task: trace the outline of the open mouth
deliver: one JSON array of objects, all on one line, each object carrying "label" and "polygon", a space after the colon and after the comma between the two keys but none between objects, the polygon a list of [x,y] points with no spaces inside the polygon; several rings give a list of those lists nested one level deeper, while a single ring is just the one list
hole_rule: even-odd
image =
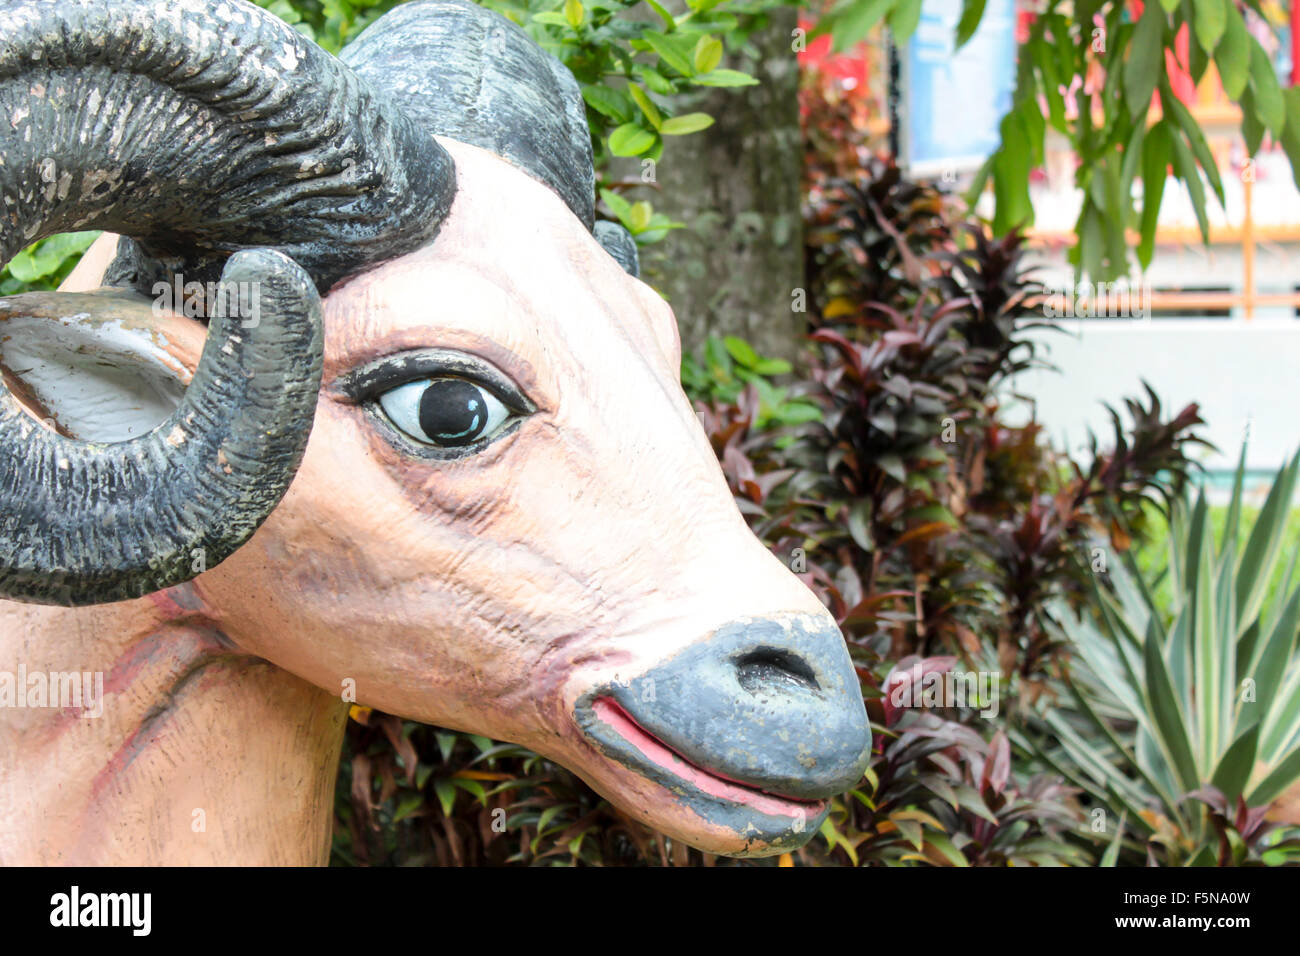
[{"label": "open mouth", "polygon": [[630,714],[611,696],[598,696],[578,712],[588,719],[580,720],[586,733],[606,755],[678,794],[689,807],[709,822],[727,827],[742,836],[774,845],[801,845],[815,832],[829,805],[827,800],[806,800],[771,793],[723,776],[691,762],[640,726]]}]

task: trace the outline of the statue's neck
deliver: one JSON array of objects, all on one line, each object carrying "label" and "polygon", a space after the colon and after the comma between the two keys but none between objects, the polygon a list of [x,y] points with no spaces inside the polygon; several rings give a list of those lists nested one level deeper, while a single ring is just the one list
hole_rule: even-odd
[{"label": "statue's neck", "polygon": [[[193,593],[174,589],[156,598],[80,610],[53,610],[0,602],[0,681],[26,670],[25,703],[39,703],[36,673],[90,674],[81,710],[60,707],[51,693],[40,707],[0,706],[0,864],[109,864],[318,865],[328,861],[334,785],[346,713],[345,703],[265,661],[244,655],[221,634],[218,622],[184,607]],[[94,699],[101,679],[103,699]]]}]

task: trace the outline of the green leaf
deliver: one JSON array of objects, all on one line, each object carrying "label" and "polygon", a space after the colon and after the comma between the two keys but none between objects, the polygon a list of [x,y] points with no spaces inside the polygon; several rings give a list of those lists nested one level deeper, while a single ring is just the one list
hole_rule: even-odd
[{"label": "green leaf", "polygon": [[998,818],[988,808],[984,799],[973,786],[959,783],[954,792],[959,805],[970,812],[996,825],[999,823]]},{"label": "green leaf", "polygon": [[671,32],[675,29],[676,25],[673,15],[655,0],[647,0],[648,4],[659,16],[664,23],[667,31]]},{"label": "green leaf", "polygon": [[1238,610],[1238,635],[1257,616],[1266,594],[1280,551],[1286,522],[1300,469],[1300,453],[1279,472],[1258,515],[1237,566],[1236,598]]},{"label": "green leaf", "polygon": [[760,374],[768,377],[788,374],[793,370],[793,366],[789,361],[782,359],[766,358],[768,359],[762,359],[754,366],[754,370]]},{"label": "green leaf", "polygon": [[1249,779],[1254,767],[1260,728],[1257,723],[1238,737],[1227,750],[1219,761],[1211,781],[1213,785],[1223,792],[1230,803],[1235,803]]},{"label": "green leaf", "polygon": [[1124,158],[1121,168],[1120,191],[1125,198],[1132,195],[1132,184],[1136,176],[1142,154],[1142,147],[1145,140],[1147,128],[1145,120],[1139,120],[1133,124],[1133,130],[1124,150]]},{"label": "green leaf", "polygon": [[1208,844],[1201,847],[1197,853],[1189,860],[1186,866],[1199,868],[1214,867],[1217,865],[1217,858],[1215,852]]},{"label": "green leaf", "polygon": [[659,56],[661,60],[683,75],[689,77],[695,75],[695,70],[691,61],[685,53],[668,37],[653,31],[647,31],[641,36]]},{"label": "green leaf", "polygon": [[1194,11],[1194,30],[1198,41],[1207,54],[1214,51],[1225,31],[1228,15],[1229,0],[1192,0]]},{"label": "green leaf", "polygon": [[550,26],[555,26],[564,28],[568,27],[568,23],[563,14],[555,11],[550,11],[546,12],[541,12],[533,15],[531,19],[535,22]]},{"label": "green leaf", "polygon": [[629,84],[628,91],[632,98],[653,127],[657,130],[661,130],[663,122],[662,114],[646,93],[636,84]]},{"label": "green leaf", "polygon": [[1137,252],[1140,264],[1144,270],[1149,266],[1153,255],[1155,236],[1158,223],[1158,214],[1167,177],[1167,171],[1171,156],[1171,135],[1163,119],[1147,132],[1142,150],[1143,201],[1140,225],[1140,238]]},{"label": "green leaf", "polygon": [[719,87],[733,87],[757,85],[758,80],[746,73],[730,69],[716,69],[704,74],[697,75],[691,79],[695,84],[704,86]]},{"label": "green leaf", "polygon": [[600,192],[601,197],[614,213],[625,225],[631,214],[631,203],[616,192],[603,188]]},{"label": "green leaf", "polygon": [[1290,87],[1283,92],[1287,117],[1281,139],[1281,145],[1289,160],[1292,170],[1293,178],[1298,188],[1300,188],[1300,87]]},{"label": "green leaf", "polygon": [[832,22],[831,29],[833,40],[832,48],[834,52],[846,52],[867,37],[871,30],[877,26],[895,4],[896,0],[850,0],[843,8],[843,13],[832,13]]},{"label": "green leaf", "polygon": [[[1130,747],[1121,740],[1109,723],[1102,718],[1086,695],[1072,679],[1067,678],[1067,683],[1083,714],[1087,716],[1109,742],[1117,754],[1123,755],[1150,789],[1156,794],[1165,806],[1171,817],[1177,817],[1176,806],[1172,794],[1159,784],[1133,756]],[[1062,728],[1075,738],[1076,748],[1086,753],[1093,762],[1094,771],[1116,795],[1123,793],[1128,800],[1129,782],[1122,772],[1113,765],[1113,760],[1099,754],[1097,750],[1091,747],[1081,735],[1075,735],[1064,722],[1052,714],[1048,723],[1060,732]],[[1142,803],[1142,797],[1135,793],[1138,803]]]},{"label": "green leaf", "polygon": [[658,71],[651,67],[641,64],[637,64],[634,69],[635,75],[639,77],[650,90],[661,95],[674,95],[677,91],[674,83],[665,77]]},{"label": "green leaf", "polygon": [[941,504],[935,503],[907,510],[904,514],[904,520],[928,523],[933,522],[945,523],[955,528],[960,527],[960,523],[949,509]]},{"label": "green leaf", "polygon": [[1071,135],[1069,124],[1065,117],[1065,107],[1060,74],[1057,66],[1055,49],[1036,32],[1021,50],[1027,51],[1032,57],[1040,75],[1039,85],[1048,107],[1049,120],[1054,128],[1066,135]]},{"label": "green leaf", "polygon": [[959,849],[954,846],[946,835],[930,831],[927,835],[927,842],[934,847],[955,867],[969,867],[969,863]]},{"label": "green leaf", "polygon": [[483,784],[479,781],[471,779],[453,778],[452,781],[456,787],[469,793],[482,805],[486,806],[487,795]]},{"label": "green leaf", "polygon": [[536,825],[539,837],[546,831],[548,826],[555,817],[567,809],[567,805],[561,804],[546,807],[540,814]]},{"label": "green leaf", "polygon": [[1217,165],[1199,125],[1188,110],[1170,90],[1166,97],[1165,91],[1169,89],[1167,85],[1162,89],[1162,102],[1172,114],[1190,144],[1198,164],[1204,172],[1222,207],[1225,201],[1222,182]]},{"label": "green leaf", "polygon": [[656,138],[654,133],[641,127],[634,123],[626,123],[612,131],[608,140],[610,152],[617,156],[632,157],[644,153],[654,145]]},{"label": "green leaf", "polygon": [[1248,806],[1258,806],[1270,803],[1300,780],[1300,747],[1292,750],[1263,781],[1253,789],[1247,798]]},{"label": "green leaf", "polygon": [[890,819],[897,828],[900,834],[918,851],[922,850],[923,845],[922,824],[914,820],[906,819],[898,819],[891,817]]},{"label": "green leaf", "polygon": [[1259,120],[1276,138],[1280,138],[1286,121],[1286,107],[1271,59],[1254,37],[1250,37],[1250,86]]},{"label": "green leaf", "polygon": [[8,273],[20,283],[53,286],[62,280],[84,253],[102,233],[95,231],[56,234],[31,245],[14,256],[7,268]]},{"label": "green leaf", "polygon": [[587,104],[600,113],[621,123],[625,123],[631,121],[633,108],[628,96],[621,91],[605,86],[586,84],[581,87],[582,95]]},{"label": "green leaf", "polygon": [[1119,852],[1121,848],[1125,824],[1127,817],[1127,813],[1121,813],[1120,819],[1117,825],[1114,837],[1104,853],[1099,865],[1108,868],[1116,866]]},{"label": "green leaf", "polygon": [[852,539],[864,551],[869,552],[874,550],[874,540],[871,531],[871,500],[865,498],[856,502],[850,507],[847,522],[848,530]]},{"label": "green leaf", "polygon": [[423,804],[423,795],[418,792],[408,794],[401,799],[398,803],[393,816],[392,823],[396,824],[421,808]]},{"label": "green leaf", "polygon": [[921,13],[921,0],[897,0],[888,16],[888,22],[895,44],[904,44],[909,39],[916,29]]},{"label": "green leaf", "polygon": [[724,347],[736,362],[747,368],[753,369],[757,367],[761,360],[759,355],[747,341],[735,336],[726,336],[723,340]]},{"label": "green leaf", "polygon": [[1129,57],[1124,68],[1124,84],[1125,100],[1129,113],[1135,117],[1145,116],[1149,109],[1156,84],[1164,65],[1164,33],[1166,18],[1158,4],[1147,3],[1129,43]]},{"label": "green leaf", "polygon": [[821,420],[821,412],[819,407],[809,403],[798,401],[793,401],[783,404],[776,412],[774,417],[784,425],[795,425]]},{"label": "green leaf", "polygon": [[1236,470],[1234,474],[1233,486],[1227,514],[1225,521],[1225,536],[1223,546],[1223,553],[1227,555],[1235,555],[1237,551],[1245,470],[1248,444],[1243,441]]},{"label": "green leaf", "polygon": [[907,476],[902,460],[897,454],[890,453],[879,456],[876,460],[876,466],[900,483],[905,482]]},{"label": "green leaf", "polygon": [[450,817],[452,814],[456,797],[457,789],[449,778],[435,778],[434,783],[434,789],[441,806],[442,811],[444,815]]},{"label": "green leaf", "polygon": [[565,20],[570,27],[576,30],[582,25],[586,17],[586,13],[582,3],[578,0],[565,0],[563,8],[564,16]]},{"label": "green leaf", "polygon": [[1225,93],[1234,101],[1239,101],[1249,81],[1250,53],[1249,35],[1243,19],[1233,3],[1227,3],[1226,28],[1222,38],[1214,53],[1214,57]]},{"label": "green leaf", "polygon": [[1196,163],[1191,152],[1180,136],[1171,134],[1170,139],[1173,150],[1174,168],[1187,187],[1191,204],[1196,215],[1203,242],[1209,243],[1209,226],[1204,189]]},{"label": "green leaf", "polygon": [[1261,145],[1266,130],[1258,117],[1258,111],[1251,88],[1248,84],[1240,99],[1240,105],[1242,109],[1242,132],[1248,155],[1252,157],[1256,155]]},{"label": "green leaf", "polygon": [[1219,635],[1216,594],[1213,570],[1214,564],[1212,531],[1207,523],[1202,526],[1203,540],[1197,549],[1197,561],[1191,598],[1193,612],[1192,627],[1193,671],[1195,676],[1196,710],[1196,736],[1199,742],[1199,766],[1208,772],[1220,753],[1220,742],[1226,732],[1219,703],[1223,696],[1224,682],[1230,678],[1221,668],[1220,641],[1230,640],[1226,635]]},{"label": "green leaf", "polygon": [[1144,646],[1144,664],[1146,675],[1146,696],[1158,735],[1158,744],[1176,772],[1183,790],[1195,790],[1201,782],[1191,747],[1186,724],[1158,643],[1153,636],[1148,636]]},{"label": "green leaf", "polygon": [[653,217],[653,211],[649,202],[643,200],[635,203],[630,208],[626,225],[634,236],[644,232],[649,226]]},{"label": "green leaf", "polygon": [[979,27],[985,8],[986,0],[963,0],[962,12],[956,28],[954,51],[961,48],[969,41]]},{"label": "green leaf", "polygon": [[723,53],[723,43],[715,37],[706,34],[700,38],[695,47],[693,61],[696,73],[708,73],[716,68],[720,64]]},{"label": "green leaf", "polygon": [[994,231],[996,235],[1007,235],[1013,228],[1031,222],[1033,210],[1028,191],[1030,156],[1033,151],[1018,112],[1014,110],[1004,117],[1000,125],[1001,145],[991,160],[995,199]]},{"label": "green leaf", "polygon": [[663,135],[684,135],[700,131],[713,125],[714,119],[709,114],[696,112],[670,118],[662,122],[660,130]]},{"label": "green leaf", "polygon": [[449,762],[454,751],[457,739],[457,735],[452,732],[440,731],[435,733],[435,739],[444,763]]}]

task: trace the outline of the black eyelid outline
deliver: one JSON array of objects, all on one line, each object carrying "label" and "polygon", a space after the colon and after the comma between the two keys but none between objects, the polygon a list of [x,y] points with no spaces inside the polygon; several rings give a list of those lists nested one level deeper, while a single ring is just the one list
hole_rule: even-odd
[{"label": "black eyelid outline", "polygon": [[461,378],[488,389],[511,411],[518,415],[531,415],[538,409],[508,375],[486,360],[463,352],[445,349],[429,348],[407,351],[382,357],[341,375],[335,380],[334,388],[356,404],[376,402],[381,394],[414,381],[441,378]]}]

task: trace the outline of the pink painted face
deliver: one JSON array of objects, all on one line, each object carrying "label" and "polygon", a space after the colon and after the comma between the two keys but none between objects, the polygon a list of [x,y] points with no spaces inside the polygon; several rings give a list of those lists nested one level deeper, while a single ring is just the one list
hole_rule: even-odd
[{"label": "pink painted face", "polygon": [[355,687],[356,700],[403,716],[525,744],[573,769],[611,800],[652,827],[709,851],[734,854],[774,852],[802,843],[817,830],[828,798],[858,781],[871,740],[857,682],[835,623],[815,598],[746,528],[678,379],[679,347],[674,316],[652,289],[625,274],[552,192],[496,157],[473,147],[445,141],[456,162],[459,190],[451,213],[432,245],[349,280],[325,298],[325,376],[311,441],[289,494],[249,544],[195,582],[235,643],[333,692]]}]

